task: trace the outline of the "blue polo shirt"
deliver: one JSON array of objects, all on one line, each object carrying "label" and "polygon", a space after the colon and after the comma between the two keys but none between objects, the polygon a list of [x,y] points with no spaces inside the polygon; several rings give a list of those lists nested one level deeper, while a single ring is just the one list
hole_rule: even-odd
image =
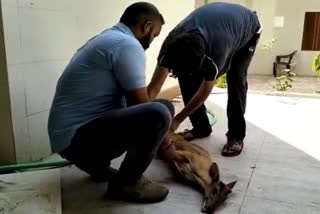
[{"label": "blue polo shirt", "polygon": [[218,3],[210,3],[195,10],[175,27],[170,33],[163,44],[158,57],[158,63],[166,68],[166,62],[165,53],[168,45],[176,36],[182,33],[193,33],[198,34],[203,37],[206,45],[206,54],[213,65],[214,69],[212,69],[205,75],[205,79],[210,80],[216,79],[229,65],[233,55],[236,52],[246,45],[255,34],[261,33],[261,25],[256,14],[252,11],[240,5],[235,4],[216,2]]},{"label": "blue polo shirt", "polygon": [[77,129],[81,126],[93,120],[102,116],[108,111],[126,107],[124,93],[126,91],[146,87],[145,82],[145,70],[146,62],[144,49],[127,26],[121,23],[119,23],[110,29],[104,31],[90,40],[77,51],[65,69],[57,84],[56,90],[50,112],[48,124],[48,130],[51,146],[53,152],[60,152],[68,147]]}]

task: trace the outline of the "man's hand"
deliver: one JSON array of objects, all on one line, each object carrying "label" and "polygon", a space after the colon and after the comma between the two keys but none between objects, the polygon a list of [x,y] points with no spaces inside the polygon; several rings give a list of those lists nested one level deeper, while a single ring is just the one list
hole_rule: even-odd
[{"label": "man's hand", "polygon": [[180,123],[183,121],[190,115],[195,111],[203,104],[210,94],[216,82],[215,80],[213,81],[203,81],[203,82],[200,87],[196,93],[193,97],[181,112],[176,116],[180,122]]},{"label": "man's hand", "polygon": [[160,159],[164,161],[169,162],[173,161],[176,157],[176,150],[174,145],[172,144],[171,144],[167,147],[160,147],[158,151],[158,155]]}]

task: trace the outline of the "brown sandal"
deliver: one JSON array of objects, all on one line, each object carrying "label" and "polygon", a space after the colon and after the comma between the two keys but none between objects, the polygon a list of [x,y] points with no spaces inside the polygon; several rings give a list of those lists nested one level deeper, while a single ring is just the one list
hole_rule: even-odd
[{"label": "brown sandal", "polygon": [[226,144],[224,146],[222,150],[222,156],[228,157],[232,157],[240,155],[242,151],[244,146],[243,141],[235,141],[231,143],[229,142]]}]

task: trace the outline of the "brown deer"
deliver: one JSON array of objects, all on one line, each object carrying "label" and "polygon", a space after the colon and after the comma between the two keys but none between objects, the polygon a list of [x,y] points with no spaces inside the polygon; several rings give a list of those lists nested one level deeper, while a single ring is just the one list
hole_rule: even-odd
[{"label": "brown deer", "polygon": [[206,150],[199,146],[195,144],[188,142],[181,136],[175,133],[170,133],[171,142],[175,145],[176,149],[176,155],[171,164],[175,172],[176,172],[185,180],[197,184],[202,190],[204,194],[204,198],[202,208],[202,212],[209,214],[212,214],[219,205],[226,200],[227,197],[231,192],[237,181],[226,184],[220,180],[218,165],[212,161],[209,154]]}]

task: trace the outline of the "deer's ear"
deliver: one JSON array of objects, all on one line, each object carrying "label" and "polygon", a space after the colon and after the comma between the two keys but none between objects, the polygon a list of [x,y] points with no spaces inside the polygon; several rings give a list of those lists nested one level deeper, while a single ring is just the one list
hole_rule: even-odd
[{"label": "deer's ear", "polygon": [[233,182],[226,184],[222,182],[220,182],[221,193],[220,193],[224,200],[225,200],[227,196],[231,193],[233,188],[237,182],[238,181],[233,181]]},{"label": "deer's ear", "polygon": [[230,187],[231,191],[237,182],[237,180],[232,182],[227,184],[227,185],[229,189]]},{"label": "deer's ear", "polygon": [[220,179],[219,170],[218,165],[214,162],[213,162],[210,167],[209,172],[210,175],[212,179],[212,182],[218,182]]},{"label": "deer's ear", "polygon": [[222,198],[223,201],[226,200],[227,196],[232,192],[232,189],[229,188],[228,184],[226,184],[222,182],[220,182],[220,186],[221,190],[220,194]]}]

